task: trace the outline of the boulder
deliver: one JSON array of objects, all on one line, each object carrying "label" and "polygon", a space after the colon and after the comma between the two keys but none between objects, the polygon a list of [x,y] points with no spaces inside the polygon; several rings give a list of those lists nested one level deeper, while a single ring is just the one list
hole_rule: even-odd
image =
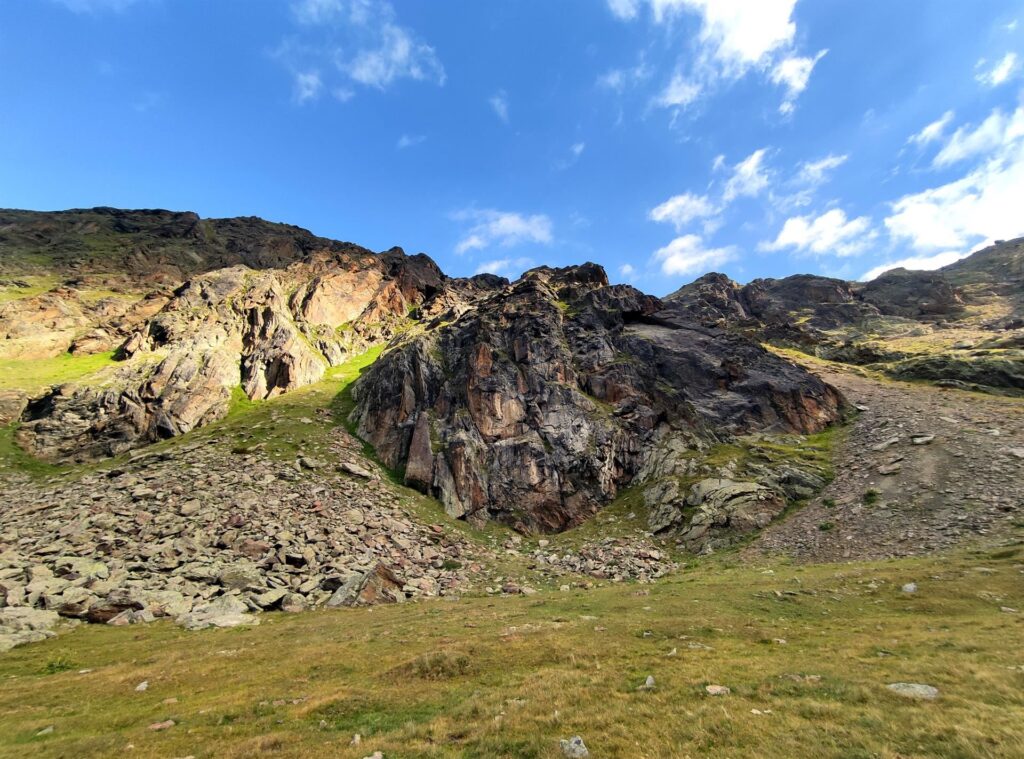
[{"label": "boulder", "polygon": [[352,575],[332,595],[325,605],[332,608],[399,602],[404,601],[403,583],[391,569],[379,563],[364,573]]},{"label": "boulder", "polygon": [[187,629],[196,630],[212,627],[223,628],[258,624],[259,619],[249,613],[249,607],[236,596],[222,595],[207,603],[196,606],[189,612],[176,618],[176,623]]}]

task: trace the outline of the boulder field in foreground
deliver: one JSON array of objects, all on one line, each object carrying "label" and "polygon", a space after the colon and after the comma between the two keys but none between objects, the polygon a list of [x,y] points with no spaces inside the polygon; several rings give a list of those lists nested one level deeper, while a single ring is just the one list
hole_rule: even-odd
[{"label": "boulder field in foreground", "polygon": [[387,465],[404,473],[405,483],[439,498],[450,515],[479,523],[493,518],[527,531],[557,531],[581,523],[639,474],[653,451],[672,439],[676,450],[689,453],[752,431],[814,434],[840,418],[843,400],[839,392],[802,369],[743,338],[697,324],[681,310],[626,285],[610,286],[602,268],[588,264],[564,269],[541,268],[479,300],[471,310],[440,315],[426,330],[385,353],[352,389],[356,404],[351,419]]}]

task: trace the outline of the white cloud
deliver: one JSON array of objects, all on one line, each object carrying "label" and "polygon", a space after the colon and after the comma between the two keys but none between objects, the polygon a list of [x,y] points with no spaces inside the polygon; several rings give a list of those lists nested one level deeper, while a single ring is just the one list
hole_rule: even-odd
[{"label": "white cloud", "polygon": [[911,270],[935,270],[951,264],[967,256],[969,252],[947,251],[928,256],[914,256],[883,264],[875,267],[866,272],[859,280],[864,281],[871,281],[887,271],[897,268],[903,268]]},{"label": "white cloud", "polygon": [[840,209],[832,209],[817,217],[809,216],[796,216],[786,220],[775,241],[760,243],[759,249],[767,251],[775,251],[791,248],[801,252],[847,256],[859,254],[876,237],[870,230],[870,219],[864,216],[848,220],[845,213]]},{"label": "white cloud", "polygon": [[424,142],[426,139],[426,135],[416,135],[402,134],[396,144],[397,149],[404,149],[416,146]]},{"label": "white cloud", "polygon": [[297,72],[294,77],[294,95],[297,102],[301,104],[314,99],[318,96],[322,88],[322,81],[320,75],[317,71]]},{"label": "white cloud", "polygon": [[468,222],[472,224],[457,244],[455,250],[460,254],[476,249],[485,249],[495,245],[507,247],[524,242],[548,244],[552,241],[552,223],[549,217],[543,214],[526,216],[519,213],[499,211],[492,209],[468,209],[452,214],[456,221]]},{"label": "white cloud", "polygon": [[[1005,56],[990,69],[979,72],[975,77],[978,82],[989,87],[995,87],[1004,83],[1016,74],[1019,69],[1019,63],[1017,54],[1009,51]],[[986,65],[985,58],[978,62],[976,68],[980,68]]]},{"label": "white cloud", "polygon": [[683,11],[698,12],[702,20],[700,38],[706,50],[723,68],[728,76],[740,76],[750,67],[764,65],[772,54],[791,45],[796,31],[795,23],[791,19],[796,0],[686,0],[650,0],[655,22],[660,23]]},{"label": "white cloud", "polygon": [[622,92],[628,87],[634,86],[647,79],[652,75],[652,70],[641,57],[640,61],[632,67],[613,69],[598,77],[597,82],[598,86],[618,92]]},{"label": "white cloud", "polygon": [[840,155],[830,154],[825,157],[816,161],[801,163],[797,175],[797,181],[802,184],[819,185],[826,181],[830,172],[840,166],[848,160],[848,155]]},{"label": "white cloud", "polygon": [[718,213],[718,210],[708,197],[687,192],[670,198],[654,208],[648,213],[648,218],[653,221],[671,223],[675,226],[677,232],[681,232],[686,225],[694,219],[710,217]]},{"label": "white cloud", "polygon": [[703,91],[701,85],[684,77],[681,73],[677,72],[666,87],[656,99],[656,103],[664,107],[684,107],[695,101]]},{"label": "white cloud", "polygon": [[699,271],[703,273],[710,269],[718,267],[736,257],[735,248],[705,248],[701,237],[692,234],[675,238],[668,244],[655,252],[654,259],[659,262],[662,272],[667,275],[680,275],[691,274]]},{"label": "white cloud", "polygon": [[742,161],[734,166],[733,173],[726,185],[723,195],[724,201],[729,202],[740,196],[757,196],[768,184],[768,175],[762,165],[767,149],[759,149]]},{"label": "white cloud", "polygon": [[503,89],[487,100],[501,121],[508,124],[509,118],[509,105],[507,95]]},{"label": "white cloud", "polygon": [[951,123],[955,116],[955,112],[951,110],[944,113],[943,116],[927,125],[919,132],[911,136],[907,141],[921,145],[925,145],[940,139],[944,134],[946,127]]},{"label": "white cloud", "polygon": [[892,238],[906,241],[919,250],[963,249],[987,240],[1009,239],[1024,235],[1024,216],[1021,212],[1021,200],[1024,196],[1024,137],[1018,132],[1016,137],[959,180],[903,197],[892,204],[892,214],[884,220]]},{"label": "white cloud", "polygon": [[526,257],[514,258],[516,259],[508,258],[497,259],[483,262],[475,269],[474,274],[479,274],[488,273],[502,275],[515,271],[519,273],[533,266],[534,262],[532,259]]},{"label": "white cloud", "polygon": [[[677,108],[688,106],[720,80],[735,80],[754,70],[760,71],[788,89],[780,110],[784,113],[792,112],[796,97],[805,89],[814,66],[827,51],[822,51],[814,57],[802,57],[794,51],[796,25],[792,18],[796,0],[607,0],[612,11],[620,19],[628,20],[636,18],[644,2],[650,7],[652,20],[657,24],[673,24],[681,14],[696,14],[701,18],[696,59],[687,63],[688,74],[679,69],[653,103],[662,107]],[[621,86],[623,79],[617,76],[609,80],[609,85]]]},{"label": "white cloud", "polygon": [[607,0],[609,8],[616,17],[626,20],[630,20],[636,17],[638,13],[641,0]]},{"label": "white cloud", "polygon": [[619,267],[619,272],[621,276],[626,277],[631,277],[635,273],[635,269],[632,265],[627,263]]},{"label": "white cloud", "polygon": [[366,0],[292,0],[291,7],[293,16],[302,31],[300,35],[289,38],[281,44],[276,54],[294,73],[318,70],[323,85],[344,102],[355,95],[354,85],[384,90],[399,80],[406,79],[443,85],[446,79],[445,71],[433,47],[417,38],[414,32],[398,23],[394,9],[389,2],[370,2]]},{"label": "white cloud", "polygon": [[573,144],[570,149],[574,156],[579,157],[583,152],[585,148],[585,142],[579,142]]},{"label": "white cloud", "polygon": [[292,4],[292,12],[301,23],[308,24],[314,24],[331,23],[341,18],[345,11],[347,4],[342,0],[295,0]]},{"label": "white cloud", "polygon": [[1012,114],[1008,116],[996,108],[975,130],[967,126],[958,128],[947,143],[935,157],[933,163],[937,167],[943,167],[973,157],[990,153],[1019,139],[1024,135],[1024,107],[1020,107]]},{"label": "white cloud", "polygon": [[397,79],[406,77],[420,81],[431,81],[444,85],[446,75],[432,47],[415,41],[407,30],[389,23],[381,28],[381,42],[376,48],[361,51],[345,68],[353,81],[382,90]]},{"label": "white cloud", "polygon": [[813,57],[802,57],[793,55],[785,58],[775,65],[770,74],[771,81],[776,84],[785,86],[787,90],[785,97],[779,108],[781,113],[788,114],[794,111],[796,98],[806,89],[812,72],[817,63],[827,54],[828,50],[824,48]]}]

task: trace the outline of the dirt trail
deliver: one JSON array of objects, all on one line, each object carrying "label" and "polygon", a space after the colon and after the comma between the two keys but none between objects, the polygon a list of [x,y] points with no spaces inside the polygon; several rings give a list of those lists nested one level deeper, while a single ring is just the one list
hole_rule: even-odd
[{"label": "dirt trail", "polygon": [[[816,366],[808,367],[839,389],[861,410],[837,449],[835,479],[816,500],[787,519],[768,528],[745,550],[748,555],[783,553],[804,561],[880,558],[922,554],[970,540],[996,541],[1024,523],[1024,399],[1008,399],[918,384],[881,381],[861,376],[857,370]],[[931,441],[912,442],[916,436],[935,436]]]}]

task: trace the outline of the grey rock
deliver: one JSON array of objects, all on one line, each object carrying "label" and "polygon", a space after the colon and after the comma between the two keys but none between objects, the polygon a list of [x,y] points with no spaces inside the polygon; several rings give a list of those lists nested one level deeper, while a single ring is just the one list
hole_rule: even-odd
[{"label": "grey rock", "polygon": [[589,751],[581,736],[573,736],[572,738],[560,740],[560,747],[563,754],[568,759],[583,759],[590,756]]},{"label": "grey rock", "polygon": [[939,690],[932,686],[926,684],[898,682],[886,685],[889,690],[903,697],[913,699],[933,700],[939,697]]}]

